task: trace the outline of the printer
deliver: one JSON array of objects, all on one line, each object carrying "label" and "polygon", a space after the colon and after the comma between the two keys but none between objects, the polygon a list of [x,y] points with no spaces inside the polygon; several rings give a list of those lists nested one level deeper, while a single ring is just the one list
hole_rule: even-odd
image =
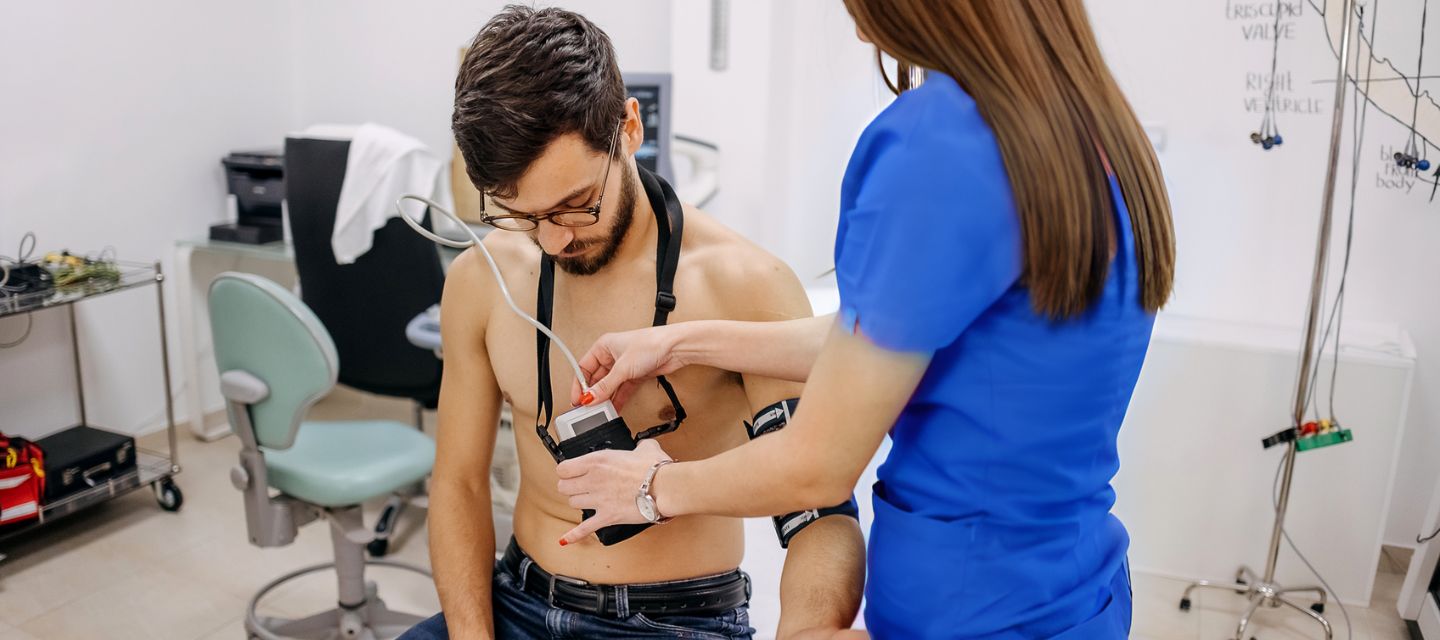
[{"label": "printer", "polygon": [[234,197],[236,208],[236,222],[210,226],[210,239],[251,244],[263,244],[282,240],[284,235],[282,209],[285,194],[283,152],[279,150],[235,151],[222,159],[230,195]]}]

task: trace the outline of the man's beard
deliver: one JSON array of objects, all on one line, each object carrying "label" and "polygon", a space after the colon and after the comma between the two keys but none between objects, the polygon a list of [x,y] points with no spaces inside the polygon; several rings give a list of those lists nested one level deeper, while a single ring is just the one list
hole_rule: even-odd
[{"label": "man's beard", "polygon": [[619,201],[613,210],[614,218],[607,236],[600,239],[586,241],[583,245],[572,242],[561,253],[571,252],[583,248],[600,247],[593,255],[570,258],[550,256],[558,268],[571,275],[584,276],[593,275],[607,266],[614,258],[633,220],[636,197],[634,173],[628,162],[622,162],[623,168]]}]

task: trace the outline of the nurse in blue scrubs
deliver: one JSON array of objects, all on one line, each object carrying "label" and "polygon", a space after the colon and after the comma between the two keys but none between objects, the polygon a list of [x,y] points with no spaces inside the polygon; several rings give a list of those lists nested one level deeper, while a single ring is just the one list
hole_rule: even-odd
[{"label": "nurse in blue scrubs", "polygon": [[[1126,528],[1112,513],[1117,437],[1148,346],[1154,315],[1170,294],[1175,248],[1168,201],[1153,150],[1098,50],[1081,0],[845,0],[862,36],[904,64],[925,70],[923,83],[902,93],[861,135],[844,177],[835,258],[841,301],[839,316],[768,323],[701,321],[604,336],[582,361],[598,399],[621,398],[648,378],[693,364],[808,382],[788,427],[713,458],[661,465],[649,490],[660,515],[768,516],[843,502],[887,433],[894,443],[875,484],[865,617],[867,632],[881,638],[1122,638],[1128,636],[1131,607]],[[670,458],[653,439],[631,452],[601,452],[561,464],[559,487],[575,507],[599,512],[566,536],[578,543],[602,525],[642,522],[636,492],[657,462]]]}]

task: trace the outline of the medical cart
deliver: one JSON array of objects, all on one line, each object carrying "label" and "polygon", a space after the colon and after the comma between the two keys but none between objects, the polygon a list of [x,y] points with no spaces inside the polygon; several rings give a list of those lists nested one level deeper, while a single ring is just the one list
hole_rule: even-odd
[{"label": "medical cart", "polygon": [[107,279],[94,279],[35,292],[0,297],[0,319],[64,306],[69,321],[80,424],[92,426],[88,420],[75,308],[78,302],[105,295],[150,286],[154,287],[157,305],[168,448],[166,452],[147,450],[137,443],[135,468],[103,480],[92,481],[89,487],[55,501],[42,504],[38,518],[0,528],[0,543],[40,528],[53,521],[118,497],[145,486],[151,487],[162,509],[178,512],[184,497],[172,478],[181,471],[177,456],[176,428],[172,395],[163,288],[164,276],[160,262],[148,263],[117,261],[115,265],[118,277]]}]

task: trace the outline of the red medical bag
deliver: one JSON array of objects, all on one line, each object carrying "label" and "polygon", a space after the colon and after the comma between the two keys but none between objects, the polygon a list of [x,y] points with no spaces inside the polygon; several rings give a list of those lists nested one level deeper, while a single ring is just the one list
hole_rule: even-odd
[{"label": "red medical bag", "polygon": [[41,499],[44,494],[44,467],[42,450],[34,443],[19,437],[10,437],[0,434],[0,526],[37,518],[40,512]]}]

